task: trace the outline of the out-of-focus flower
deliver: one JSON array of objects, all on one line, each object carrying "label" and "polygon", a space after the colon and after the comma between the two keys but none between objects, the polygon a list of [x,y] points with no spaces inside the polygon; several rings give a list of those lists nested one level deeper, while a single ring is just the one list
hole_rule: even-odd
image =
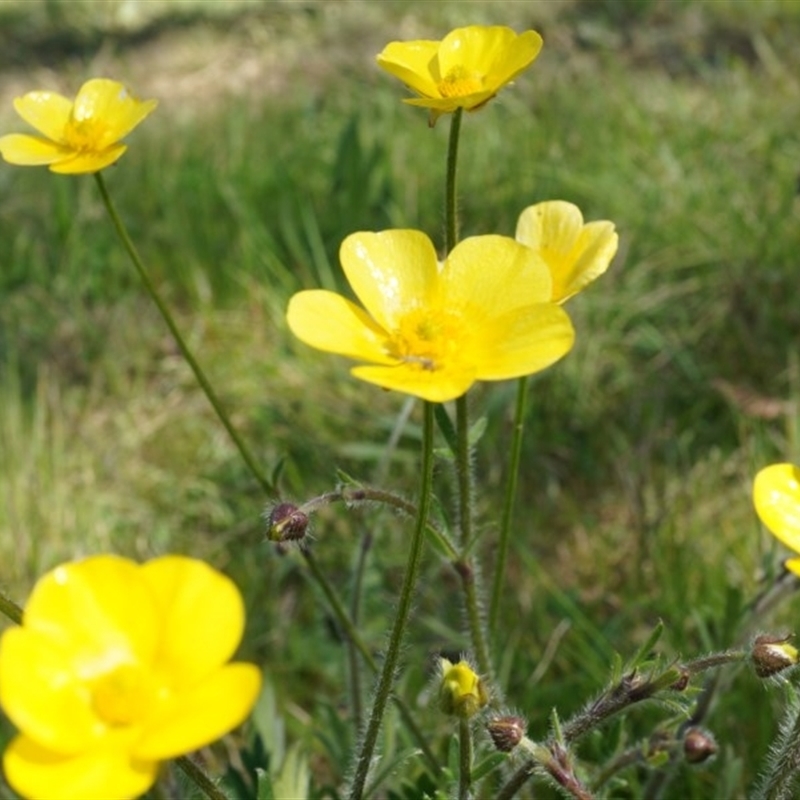
[{"label": "out-of-focus flower", "polygon": [[468,718],[473,716],[488,703],[489,697],[482,680],[467,661],[462,660],[455,664],[442,657],[439,663],[441,675],[439,691],[439,699],[440,707],[445,714]]},{"label": "out-of-focus flower", "polygon": [[[753,498],[756,511],[763,523],[777,539],[794,552],[800,553],[800,468],[790,463],[781,463],[769,466],[759,471],[754,481]],[[786,560],[786,568],[800,576],[800,556]]]},{"label": "out-of-focus flower", "polygon": [[52,91],[34,91],[14,100],[14,106],[18,114],[42,135],[10,134],[0,137],[0,155],[9,163],[26,166],[48,165],[52,172],[68,174],[94,173],[116,162],[128,147],[119,142],[157,107],[157,100],[141,101],[132,96],[122,84],[108,79],[92,79],[83,84],[74,101]]},{"label": "out-of-focus flower", "polygon": [[3,753],[4,774],[11,786],[25,798],[100,800],[135,797],[146,791],[156,780],[159,762],[203,747],[241,723],[253,708],[260,686],[260,673],[254,665],[228,662],[238,645],[244,629],[244,605],[236,585],[202,561],[168,555],[140,565],[121,557],[103,555],[59,566],[38,581],[26,606],[22,626],[7,630],[0,640],[0,704],[20,732]]},{"label": "out-of-focus flower", "polygon": [[507,237],[488,235],[464,239],[439,265],[432,242],[424,233],[412,230],[390,230],[377,233],[356,233],[344,239],[339,256],[348,281],[364,309],[332,291],[313,290],[297,293],[288,304],[287,321],[293,333],[307,345],[369,363],[352,369],[353,376],[388,389],[393,389],[434,402],[444,402],[462,396],[475,381],[498,381],[541,371],[565,355],[572,346],[575,334],[568,316],[559,306],[549,301],[552,292],[550,272],[537,253]]},{"label": "out-of-focus flower", "polygon": [[542,46],[541,36],[532,30],[519,34],[507,27],[474,25],[453,30],[442,41],[420,40],[389,43],[377,57],[378,64],[388,72],[398,78],[420,96],[404,100],[407,104],[430,108],[430,125],[434,124],[439,116],[463,108],[470,111],[480,108],[534,61]]},{"label": "out-of-focus flower", "polygon": [[516,240],[536,250],[545,261],[550,269],[553,281],[552,302],[562,303],[569,299],[606,271],[617,250],[618,236],[611,221],[595,221],[584,224],[581,210],[573,204],[565,201],[546,201],[528,207],[520,215],[516,231]]}]

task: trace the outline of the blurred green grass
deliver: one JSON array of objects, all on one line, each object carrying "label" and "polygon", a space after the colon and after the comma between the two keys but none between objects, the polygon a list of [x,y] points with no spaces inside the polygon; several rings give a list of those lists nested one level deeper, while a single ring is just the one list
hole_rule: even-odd
[{"label": "blurred green grass", "polygon": [[[543,735],[552,705],[565,716],[603,684],[613,651],[632,652],[659,617],[667,626],[666,646],[687,657],[734,643],[743,606],[777,570],[778,549],[758,530],[748,494],[753,474],[771,460],[800,457],[797,364],[800,141],[798,137],[800,4],[793,2],[607,2],[490,4],[428,3],[117,3],[94,15],[81,2],[1,3],[0,35],[29,46],[7,52],[1,68],[15,87],[38,54],[62,40],[61,61],[46,64],[56,81],[74,77],[73,91],[98,63],[142,79],[131,88],[146,97],[152,77],[135,56],[145,39],[155,66],[160,35],[196,37],[191,69],[213,41],[248,55],[281,40],[280,65],[264,72],[263,93],[227,94],[206,86],[193,97],[160,74],[161,107],[131,138],[130,151],[107,176],[111,191],[159,285],[177,309],[192,346],[266,469],[283,460],[285,495],[301,500],[335,485],[337,468],[367,481],[373,476],[403,399],[350,381],[345,364],[290,341],[281,318],[286,299],[296,288],[339,285],[338,243],[353,230],[409,226],[424,229],[440,244],[446,119],[430,132],[424,113],[399,103],[404,90],[375,69],[371,58],[389,39],[440,35],[459,23],[492,22],[541,29],[546,45],[535,66],[482,112],[464,118],[460,191],[463,234],[512,233],[518,213],[533,201],[557,197],[577,202],[588,219],[612,218],[621,234],[621,250],[609,274],[569,305],[579,336],[565,363],[534,379],[506,606],[520,622],[497,633],[512,702],[529,716],[533,735]],[[0,172],[0,549],[3,586],[22,601],[37,574],[65,557],[110,548],[142,558],[171,549],[211,559],[237,577],[250,607],[248,649],[309,715],[335,705],[341,693],[340,645],[298,558],[278,558],[261,542],[263,501],[140,289],[104,217],[92,181],[4,167]],[[714,765],[678,777],[669,796],[742,796],[776,726],[777,693],[766,694],[751,675],[739,674],[709,720],[726,746]],[[331,511],[315,523],[315,552],[334,583],[346,590],[361,528],[374,531],[364,631],[378,648],[407,536],[403,523],[384,513]],[[489,419],[477,462],[488,554],[499,515],[514,386],[480,387],[473,405]],[[419,630],[406,658],[463,646],[451,570],[430,557],[418,607]],[[416,429],[411,425],[391,462],[390,481],[403,492],[414,490]],[[427,656],[407,666],[406,687],[412,697],[425,692]],[[568,626],[544,674],[530,683],[560,623]],[[0,110],[4,131],[22,130],[8,108]],[[792,624],[789,609],[763,624]],[[118,23],[124,5],[138,22]],[[607,751],[611,743],[594,740],[586,748]]]}]

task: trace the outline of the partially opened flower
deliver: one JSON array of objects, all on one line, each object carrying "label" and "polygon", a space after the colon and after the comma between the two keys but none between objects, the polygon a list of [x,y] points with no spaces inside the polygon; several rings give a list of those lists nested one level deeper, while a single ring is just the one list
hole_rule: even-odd
[{"label": "partially opened flower", "polygon": [[11,164],[27,166],[49,165],[51,171],[64,174],[94,173],[116,162],[128,147],[119,142],[144,119],[158,105],[156,100],[141,101],[132,96],[122,84],[109,79],[93,79],[83,84],[74,101],[52,91],[34,91],[14,100],[14,106],[18,114],[42,135],[10,134],[0,137],[0,155]]},{"label": "partially opened flower", "polygon": [[542,46],[541,36],[532,30],[519,34],[507,27],[474,25],[453,30],[441,41],[421,40],[390,43],[377,57],[378,65],[402,81],[420,97],[404,100],[409,104],[429,108],[431,126],[441,114],[461,108],[471,111],[481,107],[534,61]]},{"label": "partially opened flower", "polygon": [[[756,511],[762,522],[779,541],[796,553],[800,554],[800,468],[790,463],[779,463],[764,468],[757,473],[754,483],[753,498]],[[800,576],[800,556],[786,560],[786,568]]]},{"label": "partially opened flower", "polygon": [[38,581],[27,604],[22,625],[6,631],[0,640],[0,704],[20,732],[3,753],[4,774],[11,786],[25,798],[100,800],[135,797],[146,791],[156,780],[159,762],[205,746],[242,722],[253,707],[260,687],[260,673],[254,665],[228,662],[240,642],[244,624],[243,600],[233,582],[203,562],[170,555],[140,565],[120,557],[104,555],[57,567]]},{"label": "partially opened flower", "polygon": [[581,210],[573,204],[565,201],[546,201],[528,207],[520,215],[516,231],[516,240],[536,250],[545,261],[550,269],[553,281],[552,302],[562,303],[569,299],[606,271],[617,250],[619,238],[611,221],[595,221],[584,224]]},{"label": "partially opened flower", "polygon": [[507,237],[489,235],[464,239],[440,265],[432,243],[426,235],[416,230],[390,230],[378,233],[355,233],[343,240],[339,257],[347,278],[363,308],[333,292],[317,290],[299,292],[291,299],[287,313],[288,326],[300,340],[318,349],[343,355],[370,364],[353,368],[352,374],[362,380],[435,402],[444,402],[462,396],[476,380],[495,381],[531,374],[544,369],[565,355],[571,349],[575,335],[569,318],[559,306],[550,302],[551,280],[547,266],[535,252]]}]

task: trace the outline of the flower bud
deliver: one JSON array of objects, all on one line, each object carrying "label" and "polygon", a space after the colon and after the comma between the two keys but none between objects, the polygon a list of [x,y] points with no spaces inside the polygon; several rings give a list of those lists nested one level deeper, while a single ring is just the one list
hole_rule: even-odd
[{"label": "flower bud", "polygon": [[487,725],[487,729],[497,749],[502,752],[511,752],[520,742],[526,733],[527,725],[526,720],[521,717],[509,715],[495,718],[489,721]]},{"label": "flower bud", "polygon": [[688,729],[684,735],[683,744],[684,755],[687,762],[691,764],[699,764],[704,762],[716,754],[718,747],[714,738],[709,732],[700,728],[693,727]]},{"label": "flower bud", "polygon": [[787,642],[792,636],[779,637],[767,634],[756,636],[751,651],[751,656],[756,673],[760,678],[766,678],[776,675],[784,670],[796,665],[800,662],[800,654],[796,648]]},{"label": "flower bud", "polygon": [[309,522],[308,516],[292,503],[278,503],[267,516],[267,540],[274,542],[296,541],[303,539],[306,533]]},{"label": "flower bud", "polygon": [[439,694],[440,709],[446,714],[467,718],[474,716],[480,709],[488,703],[488,694],[479,676],[466,661],[462,660],[454,664],[443,657],[440,661],[441,679]]}]

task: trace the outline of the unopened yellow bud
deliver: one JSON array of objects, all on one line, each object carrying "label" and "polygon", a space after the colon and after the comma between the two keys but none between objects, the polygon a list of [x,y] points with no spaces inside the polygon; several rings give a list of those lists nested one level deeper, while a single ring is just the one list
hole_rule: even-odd
[{"label": "unopened yellow bud", "polygon": [[468,662],[462,660],[455,664],[446,659],[442,658],[440,662],[440,668],[442,676],[439,693],[440,708],[446,714],[467,718],[474,716],[478,711],[488,703],[488,694],[480,677],[472,668]]}]

